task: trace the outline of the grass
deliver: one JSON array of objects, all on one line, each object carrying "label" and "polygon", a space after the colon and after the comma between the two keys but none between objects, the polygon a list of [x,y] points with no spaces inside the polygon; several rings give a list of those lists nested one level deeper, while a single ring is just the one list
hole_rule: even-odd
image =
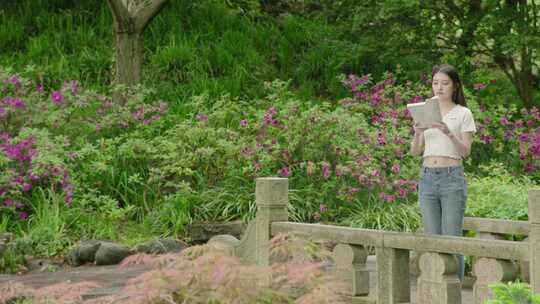
[{"label": "grass", "polygon": [[[218,3],[171,0],[145,31],[145,64],[143,70],[144,84],[157,89],[157,97],[169,101],[173,109],[182,113],[182,106],[191,96],[206,93],[213,97],[228,93],[233,96],[260,97],[263,82],[278,78],[284,80],[291,79],[301,97],[313,100],[325,95],[345,95],[344,90],[336,77],[340,74],[358,70],[361,61],[355,56],[357,47],[354,38],[343,35],[341,25],[330,23],[321,18],[310,20],[300,17],[290,16],[275,20],[265,18],[255,21]],[[0,50],[0,65],[15,67],[18,71],[30,64],[36,65],[53,85],[68,79],[79,79],[84,86],[107,92],[113,76],[114,64],[112,18],[107,6],[101,3],[60,1],[35,1],[25,0],[18,4],[0,4],[0,43],[10,47]]]}]

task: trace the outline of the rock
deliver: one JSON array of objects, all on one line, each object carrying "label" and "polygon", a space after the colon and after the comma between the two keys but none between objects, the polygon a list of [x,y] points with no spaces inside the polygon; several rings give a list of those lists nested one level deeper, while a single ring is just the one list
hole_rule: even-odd
[{"label": "rock", "polygon": [[7,245],[2,243],[0,243],[0,258],[2,258],[4,254],[4,253],[7,249]]},{"label": "rock", "polygon": [[2,243],[6,244],[10,242],[14,239],[14,235],[11,233],[1,233],[0,236],[0,243]]},{"label": "rock", "polygon": [[170,239],[163,239],[161,240],[156,240],[148,242],[143,244],[137,245],[134,249],[134,251],[139,253],[156,254],[170,253],[172,252],[177,253],[183,250],[188,247],[187,243],[178,240]]},{"label": "rock", "polygon": [[96,265],[108,265],[117,264],[125,258],[133,253],[129,248],[110,242],[102,242],[95,254],[95,259]]},{"label": "rock", "polygon": [[191,224],[187,226],[187,233],[190,239],[195,242],[206,242],[214,236],[219,235],[230,235],[234,236],[239,239],[241,239],[241,237],[246,228],[246,224],[241,221],[232,221],[234,222],[218,223],[197,223]]},{"label": "rock", "polygon": [[95,255],[98,249],[100,248],[102,241],[94,240],[85,241],[78,244],[67,253],[66,256],[68,263],[74,266],[79,266],[86,263],[93,263],[95,260]]},{"label": "rock", "polygon": [[240,240],[239,240],[235,237],[231,235],[217,235],[213,237],[208,241],[207,245],[211,248],[215,250],[220,251],[226,254],[231,256],[235,254],[235,248],[240,244]]}]

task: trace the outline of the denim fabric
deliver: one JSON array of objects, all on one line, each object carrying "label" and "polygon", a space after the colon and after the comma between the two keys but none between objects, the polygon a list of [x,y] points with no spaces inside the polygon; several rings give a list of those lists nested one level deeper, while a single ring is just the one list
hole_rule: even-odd
[{"label": "denim fabric", "polygon": [[[423,219],[424,233],[429,234],[437,234],[457,236],[462,236],[464,214],[467,196],[467,184],[462,166],[457,166],[453,167],[433,168],[423,167],[421,171],[419,186],[419,201]],[[458,276],[462,282],[464,273],[464,264],[462,255],[457,255],[458,265]]]}]

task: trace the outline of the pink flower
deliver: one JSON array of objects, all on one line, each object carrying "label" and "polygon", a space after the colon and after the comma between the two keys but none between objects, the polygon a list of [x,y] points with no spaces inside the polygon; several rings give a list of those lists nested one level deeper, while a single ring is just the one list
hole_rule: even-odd
[{"label": "pink flower", "polygon": [[21,86],[21,82],[20,81],[16,75],[15,75],[10,78],[10,82],[17,88],[19,88]]},{"label": "pink flower", "polygon": [[328,179],[330,176],[331,175],[330,170],[330,165],[327,163],[325,161],[322,165],[323,178],[326,179]]},{"label": "pink flower", "polygon": [[27,212],[23,211],[19,213],[18,217],[20,220],[24,220],[27,219],[28,215]]},{"label": "pink flower", "polygon": [[247,119],[243,119],[240,121],[240,125],[244,127],[246,127],[248,125],[248,121]]},{"label": "pink flower", "polygon": [[290,175],[290,171],[288,167],[283,167],[280,171],[280,175],[283,177],[289,177]]},{"label": "pink flower", "polygon": [[51,98],[54,104],[55,103],[56,105],[60,105],[62,104],[64,100],[64,96],[62,95],[60,91],[53,91],[52,94]]},{"label": "pink flower", "polygon": [[256,172],[262,169],[262,165],[258,162],[257,161],[253,161],[253,167],[255,172]]},{"label": "pink flower", "polygon": [[391,169],[391,171],[395,174],[399,174],[400,172],[400,165],[398,164],[394,164]]},{"label": "pink flower", "polygon": [[32,186],[30,184],[26,183],[23,184],[23,188],[22,190],[23,192],[27,192],[31,190]]},{"label": "pink flower", "polygon": [[203,113],[199,113],[196,118],[197,118],[198,121],[203,122],[207,122],[208,120],[208,115]]},{"label": "pink flower", "polygon": [[4,200],[3,203],[5,206],[9,207],[14,205],[15,203],[12,199],[8,198]]}]

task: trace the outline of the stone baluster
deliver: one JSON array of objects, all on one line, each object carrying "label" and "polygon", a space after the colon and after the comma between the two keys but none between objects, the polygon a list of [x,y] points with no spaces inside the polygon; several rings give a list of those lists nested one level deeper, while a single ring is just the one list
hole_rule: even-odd
[{"label": "stone baluster", "polygon": [[369,293],[369,273],[366,268],[367,252],[363,246],[346,244],[337,244],[333,250],[333,257],[335,265],[334,268],[334,274],[337,279],[345,283],[348,296],[367,296]]},{"label": "stone baluster", "polygon": [[272,222],[283,222],[288,221],[288,214],[287,210],[288,200],[288,179],[284,178],[256,178],[256,199],[257,209],[255,229],[255,261],[258,266],[270,266],[269,241],[271,238],[271,226]]},{"label": "stone baluster", "polygon": [[505,282],[513,280],[517,277],[517,267],[512,261],[507,260],[488,258],[479,258],[475,260],[473,267],[473,271],[476,277],[476,280],[473,287],[473,296],[475,304],[481,304],[493,297],[492,291],[489,287],[492,283]]},{"label": "stone baluster", "polygon": [[381,247],[376,247],[377,269],[377,273],[378,279],[377,284],[377,304],[388,304],[405,303],[410,302],[409,255],[409,250]]},{"label": "stone baluster", "polygon": [[457,274],[457,261],[454,255],[441,253],[437,253],[425,252],[420,258],[419,264],[420,268],[420,274],[417,285],[417,303],[422,304],[461,304],[461,283]]},{"label": "stone baluster", "polygon": [[540,189],[533,189],[528,192],[528,216],[530,232],[528,238],[530,254],[530,262],[529,266],[530,280],[530,284],[531,288],[534,293],[540,293]]}]

